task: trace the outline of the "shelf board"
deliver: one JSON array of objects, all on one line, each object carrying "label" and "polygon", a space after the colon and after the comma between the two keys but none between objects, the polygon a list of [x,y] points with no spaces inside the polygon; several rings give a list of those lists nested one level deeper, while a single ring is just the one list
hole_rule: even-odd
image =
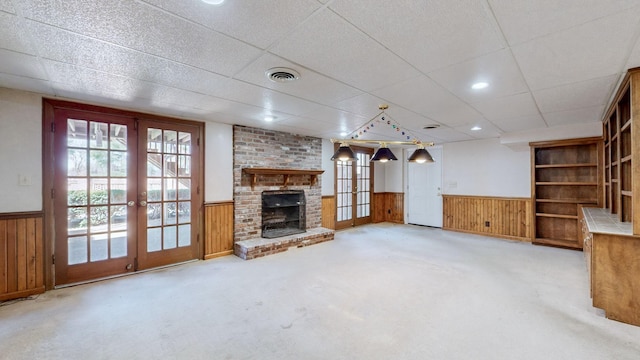
[{"label": "shelf board", "polygon": [[557,218],[568,219],[578,219],[578,216],[576,215],[566,215],[560,214],[542,213],[536,213],[536,216],[539,217]]},{"label": "shelf board", "polygon": [[536,182],[535,185],[548,186],[559,186],[557,185],[564,186],[597,186],[597,182]]},{"label": "shelf board", "polygon": [[539,169],[550,168],[564,168],[585,167],[597,167],[597,163],[575,163],[571,164],[544,164],[536,165],[535,167]]},{"label": "shelf board", "polygon": [[631,125],[631,119],[628,119],[622,126],[620,130],[621,132],[627,130]]},{"label": "shelf board", "polygon": [[536,199],[536,202],[545,203],[566,203],[585,204],[597,204],[597,200],[595,199]]},{"label": "shelf board", "polygon": [[610,164],[613,166],[618,166],[619,162],[618,160],[614,161]]},{"label": "shelf board", "polygon": [[632,195],[632,191],[621,190],[621,195],[631,197]]},{"label": "shelf board", "polygon": [[283,187],[287,186],[289,179],[290,175],[306,175],[310,176],[310,185],[313,186],[317,180],[317,176],[322,174],[325,170],[315,170],[293,169],[265,168],[243,168],[242,171],[251,176],[251,188],[253,189],[256,183],[257,179],[257,175],[283,175]]},{"label": "shelf board", "polygon": [[632,155],[629,155],[624,157],[619,161],[624,162],[631,161],[632,157]]},{"label": "shelf board", "polygon": [[611,182],[614,183],[618,183],[618,179],[612,179]]}]

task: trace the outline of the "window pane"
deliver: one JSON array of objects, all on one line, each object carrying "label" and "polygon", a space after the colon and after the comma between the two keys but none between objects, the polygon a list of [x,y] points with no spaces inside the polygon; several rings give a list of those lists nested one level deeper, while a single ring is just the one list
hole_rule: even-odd
[{"label": "window pane", "polygon": [[180,155],[179,157],[178,155],[178,175],[181,177],[187,177],[191,176],[191,156],[184,155]]},{"label": "window pane", "polygon": [[178,245],[179,247],[183,247],[191,245],[191,226],[190,224],[186,224],[184,225],[180,225],[178,228]]},{"label": "window pane", "polygon": [[164,176],[167,177],[176,177],[177,175],[177,156],[173,155],[164,155]]},{"label": "window pane", "polygon": [[162,204],[160,203],[157,203],[153,204],[148,204],[147,207],[147,226],[161,226],[162,224],[161,213],[162,215]]},{"label": "window pane", "polygon": [[68,235],[72,235],[85,234],[87,231],[87,208],[83,207],[69,207],[68,210],[68,222],[67,227],[68,231]]},{"label": "window pane", "polygon": [[189,133],[180,132],[179,135],[179,149],[178,149],[180,154],[191,154],[191,134]]},{"label": "window pane", "polygon": [[108,206],[97,206],[91,207],[90,214],[91,212],[90,221],[90,232],[102,232],[107,231],[108,210]]},{"label": "window pane", "polygon": [[116,204],[123,204],[127,202],[127,179],[110,179],[111,184],[110,191],[110,202]]},{"label": "window pane", "polygon": [[166,202],[168,203],[164,203],[164,224],[176,224],[176,203],[174,202]]},{"label": "window pane", "polygon": [[176,195],[177,190],[176,187],[177,183],[175,179],[165,179],[164,199],[165,201],[170,200],[176,200],[177,198],[177,193]]},{"label": "window pane", "polygon": [[149,252],[158,251],[162,249],[162,228],[147,228],[147,251]]},{"label": "window pane", "polygon": [[162,152],[162,131],[159,129],[148,128],[147,139],[147,151],[150,152]]},{"label": "window pane", "polygon": [[108,157],[108,151],[98,150],[90,150],[90,176],[108,176],[108,169],[107,165]]},{"label": "window pane", "polygon": [[67,172],[68,176],[87,176],[87,150],[81,149],[68,149],[67,156]]},{"label": "window pane", "polygon": [[161,201],[162,199],[162,180],[160,179],[155,179],[149,178],[147,181],[147,201]]},{"label": "window pane", "polygon": [[178,132],[174,131],[165,130],[164,133],[164,152],[167,153],[171,153],[173,154],[177,152],[177,133]]},{"label": "window pane", "polygon": [[172,249],[177,247],[177,228],[178,227],[174,226],[163,227],[164,238],[163,245],[163,249]]},{"label": "window pane", "polygon": [[87,255],[88,250],[87,237],[85,236],[80,236],[76,237],[72,237],[68,238],[68,265],[80,264],[81,263],[86,263],[88,258]]},{"label": "window pane", "polygon": [[108,257],[108,234],[101,234],[99,235],[95,235],[91,236],[90,251],[90,261],[93,262],[102,260],[106,260]]},{"label": "window pane", "polygon": [[106,149],[108,142],[107,143],[108,135],[107,128],[108,124],[104,123],[94,122],[90,122],[90,147],[95,148]]},{"label": "window pane", "polygon": [[127,176],[127,156],[126,152],[112,151],[110,155],[110,162],[111,168],[110,166],[111,173],[110,175],[114,177],[123,177]]},{"label": "window pane", "polygon": [[190,223],[191,221],[191,203],[189,202],[179,202],[178,205],[178,222],[183,224],[186,223]]},{"label": "window pane", "polygon": [[127,150],[127,130],[126,126],[118,124],[110,124],[110,148],[113,150]]},{"label": "window pane", "polygon": [[108,204],[108,180],[105,178],[92,178],[90,181],[91,186],[90,189],[90,204],[94,205],[99,204]]},{"label": "window pane", "polygon": [[158,154],[151,154],[151,153],[147,155],[147,176],[152,177],[158,177],[162,176],[162,155]]},{"label": "window pane", "polygon": [[127,232],[115,232],[111,234],[111,239],[110,243],[111,249],[111,258],[116,258],[123,257],[127,256]]},{"label": "window pane", "polygon": [[68,186],[67,184],[68,193],[67,191],[68,201],[68,205],[87,205],[87,179],[76,179],[70,178],[67,180]]},{"label": "window pane", "polygon": [[180,179],[179,182],[178,200],[189,200],[191,197],[191,180],[189,179]]},{"label": "window pane", "polygon": [[68,119],[67,122],[68,127],[67,131],[67,145],[70,147],[78,147],[87,148],[87,122],[83,120]]}]

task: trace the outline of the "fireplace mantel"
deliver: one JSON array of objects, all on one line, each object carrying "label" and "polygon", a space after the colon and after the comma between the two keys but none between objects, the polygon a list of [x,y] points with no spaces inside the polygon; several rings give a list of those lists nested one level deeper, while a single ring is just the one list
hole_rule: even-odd
[{"label": "fireplace mantel", "polygon": [[315,170],[293,169],[267,168],[243,168],[243,172],[247,174],[251,175],[251,188],[253,189],[256,183],[257,175],[283,175],[283,186],[286,187],[288,182],[291,175],[302,175],[300,176],[309,175],[310,177],[310,185],[312,186],[316,183],[318,175],[322,174],[325,170]]}]

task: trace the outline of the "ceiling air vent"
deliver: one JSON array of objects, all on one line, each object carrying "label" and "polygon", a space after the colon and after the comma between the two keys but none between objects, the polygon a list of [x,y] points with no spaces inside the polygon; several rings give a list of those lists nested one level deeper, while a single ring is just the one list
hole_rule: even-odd
[{"label": "ceiling air vent", "polygon": [[438,124],[431,124],[424,126],[423,129],[426,130],[435,129],[440,127],[440,125]]},{"label": "ceiling air vent", "polygon": [[300,77],[299,73],[292,69],[280,67],[272,68],[266,71],[267,77],[272,81],[282,83],[291,82],[296,80]]}]

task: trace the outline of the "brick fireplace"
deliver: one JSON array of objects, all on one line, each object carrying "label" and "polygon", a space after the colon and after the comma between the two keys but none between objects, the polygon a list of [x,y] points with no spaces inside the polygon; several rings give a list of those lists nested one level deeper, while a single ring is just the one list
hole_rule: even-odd
[{"label": "brick fireplace", "polygon": [[[289,246],[299,246],[333,239],[333,230],[321,228],[322,206],[322,197],[321,190],[322,176],[312,177],[307,175],[249,174],[242,169],[257,168],[311,170],[322,169],[322,140],[318,138],[243,126],[234,126],[234,247],[236,255],[246,259],[265,255],[276,252],[286,251]],[[263,192],[276,192],[285,191],[302,192],[305,203],[305,221],[307,233],[267,239],[262,238],[263,223],[262,218]],[[246,246],[261,246],[260,253],[250,254]]]}]

